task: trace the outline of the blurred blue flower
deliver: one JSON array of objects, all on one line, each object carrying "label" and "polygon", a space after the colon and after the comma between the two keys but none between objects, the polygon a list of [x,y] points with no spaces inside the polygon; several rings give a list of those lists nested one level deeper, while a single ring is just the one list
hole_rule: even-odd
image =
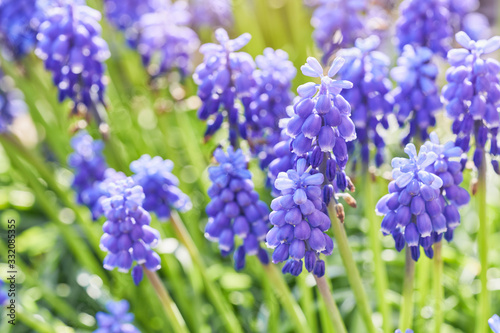
[{"label": "blurred blue flower", "polygon": [[129,309],[129,303],[125,300],[115,302],[111,301],[106,304],[106,308],[109,313],[102,312],[98,312],[96,315],[98,329],[93,332],[95,333],[140,333],[140,331],[134,326],[130,323],[134,320],[134,316],[132,313],[128,313]]},{"label": "blurred blue flower", "polygon": [[[155,271],[161,268],[159,255],[150,249],[158,244],[160,237],[159,231],[149,226],[151,219],[150,214],[142,207],[145,197],[142,187],[134,183],[133,179],[129,177],[123,180],[119,180],[108,185],[109,197],[101,200],[102,209],[107,220],[103,226],[104,235],[101,238],[100,245],[101,249],[108,252],[104,260],[103,267],[108,270],[113,270],[116,266],[120,272],[128,272],[132,267],[134,260],[137,264],[138,269],[140,272],[142,266],[151,271]],[[134,267],[133,274],[134,281],[137,285],[142,277],[142,272],[138,273]]]},{"label": "blurred blue flower", "polygon": [[439,91],[436,83],[436,79],[438,72],[438,68],[431,60],[433,54],[429,48],[423,47],[414,47],[410,45],[405,45],[403,53],[398,59],[398,66],[391,69],[391,75],[398,85],[391,93],[394,99],[395,107],[397,111],[397,119],[401,127],[409,123],[409,132],[403,140],[405,146],[413,137],[417,137],[423,141],[428,138],[428,133],[429,127],[435,126],[435,114],[441,107]]},{"label": "blurred blue flower", "polygon": [[290,169],[294,168],[297,157],[294,153],[291,152],[291,137],[286,134],[286,130],[282,130],[280,136],[280,141],[274,145],[273,149],[273,153],[274,159],[269,163],[268,167],[267,178],[268,184],[266,184],[272,188],[272,196],[280,196],[280,191],[275,188],[274,184],[277,177],[280,172],[285,172]]},{"label": "blurred blue flower", "polygon": [[14,81],[10,77],[5,75],[0,68],[0,134],[8,132],[10,126],[13,122],[15,118],[27,112],[27,106],[24,100],[24,96],[22,92],[14,87]]},{"label": "blurred blue flower", "polygon": [[471,38],[475,40],[488,38],[490,36],[491,30],[487,17],[481,13],[475,12],[479,6],[479,0],[449,0],[449,9],[453,27],[455,32],[462,31],[467,33]]},{"label": "blurred blue flower", "polygon": [[[486,40],[473,41],[466,33],[460,31],[456,36],[457,42],[465,48],[449,50],[448,59],[451,66],[446,73],[447,85],[442,89],[442,94],[447,103],[446,108],[448,116],[454,120],[452,127],[453,132],[457,135],[456,144],[466,152],[470,150],[470,139],[474,134],[475,142],[475,151],[472,159],[478,168],[482,162],[482,152],[486,150],[486,143],[490,141],[490,153],[492,157],[498,156],[500,150],[497,137],[500,120],[498,109],[500,102],[500,82],[498,76],[500,72],[500,63],[492,58],[483,59],[482,56],[498,50],[500,46],[500,35]],[[498,160],[493,160],[494,170],[498,172]]]},{"label": "blurred blue flower", "polygon": [[398,42],[398,47],[401,52],[404,50],[405,45],[411,45],[415,47],[427,47],[434,53],[439,54],[444,57],[450,47],[452,31],[448,1],[444,0],[404,0],[400,6],[400,15],[396,23],[396,35]]},{"label": "blurred blue flower", "polygon": [[319,259],[320,254],[330,255],[334,249],[333,240],[325,233],[330,227],[331,223],[330,219],[323,211],[322,192],[321,188],[324,178],[321,173],[315,173],[311,170],[307,171],[307,161],[302,158],[297,161],[297,168],[280,173],[275,182],[275,186],[282,194],[271,202],[271,209],[270,220],[274,227],[267,233],[266,240],[267,246],[274,249],[273,262],[278,263],[288,260],[283,269],[283,273],[288,273],[297,276],[302,272],[304,258],[307,271],[312,272],[319,277],[323,276],[325,272],[324,261]]},{"label": "blurred blue flower", "polygon": [[5,306],[9,302],[9,298],[7,293],[4,289],[5,283],[3,280],[0,280],[0,306]]},{"label": "blurred blue flower", "polygon": [[[404,333],[414,333],[413,330],[409,329],[406,329]],[[398,329],[394,332],[397,333],[403,333],[401,329]]]},{"label": "blurred blue flower", "polygon": [[234,21],[232,3],[230,0],[213,0],[209,1],[203,0],[192,0],[190,3],[190,10],[193,16],[192,24],[197,29],[205,27],[211,28],[226,27],[232,26]]},{"label": "blurred blue flower", "polygon": [[500,333],[500,317],[496,314],[494,314],[488,321],[488,323],[490,327],[494,333]]},{"label": "blurred blue flower", "polygon": [[131,162],[130,167],[131,171],[134,172],[133,178],[136,184],[140,185],[143,189],[145,195],[145,199],[142,207],[149,212],[154,212],[160,220],[166,220],[170,218],[171,208],[183,212],[190,210],[192,206],[191,199],[178,188],[179,184],[178,178],[171,173],[174,166],[173,162],[169,160],[163,160],[159,155],[152,158],[148,155],[143,155],[138,160]]},{"label": "blurred blue flower", "polygon": [[218,242],[221,253],[224,257],[233,251],[235,246],[234,236],[238,236],[243,240],[243,244],[234,251],[235,269],[240,271],[245,265],[245,255],[257,255],[262,263],[267,264],[269,260],[267,253],[259,244],[265,239],[268,229],[268,218],[269,210],[266,204],[260,200],[252,182],[246,159],[241,149],[234,151],[233,147],[229,147],[226,154],[220,147],[213,154],[219,165],[209,167],[208,172],[212,184],[208,191],[211,201],[205,209],[209,219],[205,229],[205,237],[211,241]]},{"label": "blurred blue flower", "polygon": [[204,139],[210,138],[222,125],[225,117],[229,123],[229,137],[231,146],[237,146],[237,140],[239,136],[246,138],[245,122],[240,119],[242,111],[242,105],[248,107],[252,99],[252,88],[255,83],[253,76],[255,65],[252,57],[247,52],[236,52],[246,45],[251,40],[251,34],[245,33],[231,41],[225,29],[220,28],[215,31],[215,36],[219,44],[208,43],[201,46],[199,51],[205,56],[202,64],[198,65],[193,76],[195,82],[198,86],[198,95],[203,103],[198,112],[198,117],[202,120],[209,120]]},{"label": "blurred blue flower", "polygon": [[373,36],[368,38],[355,40],[355,48],[342,50],[338,53],[347,61],[339,72],[340,78],[356,83],[352,89],[344,90],[341,93],[351,106],[352,113],[351,118],[355,125],[358,145],[354,150],[354,141],[350,141],[351,151],[359,150],[362,163],[368,165],[370,157],[370,142],[376,147],[375,163],[378,167],[383,163],[385,142],[377,129],[378,125],[388,130],[387,115],[392,114],[394,99],[389,95],[392,85],[388,78],[390,59],[383,53],[376,51],[380,43],[379,37]]},{"label": "blurred blue flower", "polygon": [[78,107],[85,106],[88,110],[96,103],[104,103],[105,80],[103,78],[105,67],[104,61],[109,58],[110,54],[107,43],[101,36],[101,28],[99,24],[101,17],[100,12],[77,1],[69,1],[49,8],[46,16],[40,26],[37,37],[38,43],[35,53],[44,61],[46,69],[53,73],[53,81],[59,91],[59,101],[69,98],[74,101],[73,113],[77,113],[81,109]]},{"label": "blurred blue flower", "polygon": [[420,255],[419,246],[423,247],[427,256],[432,259],[433,255],[432,245],[441,239],[442,235],[447,229],[447,221],[444,212],[445,201],[440,191],[444,182],[440,177],[425,170],[431,165],[435,163],[438,158],[437,154],[429,149],[426,145],[422,146],[418,154],[414,145],[410,142],[404,150],[410,158],[394,158],[392,162],[393,170],[392,175],[394,180],[389,185],[389,193],[381,198],[377,204],[376,209],[377,214],[384,215],[382,222],[381,229],[384,235],[392,234],[395,241],[396,248],[399,252],[404,248],[406,243],[413,259],[417,261]]}]

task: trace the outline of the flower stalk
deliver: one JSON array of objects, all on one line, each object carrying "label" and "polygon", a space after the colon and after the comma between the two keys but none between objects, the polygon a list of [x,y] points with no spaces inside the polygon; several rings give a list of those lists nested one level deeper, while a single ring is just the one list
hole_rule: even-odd
[{"label": "flower stalk", "polygon": [[411,256],[411,251],[407,245],[405,252],[405,273],[403,285],[402,300],[400,314],[399,327],[407,329],[412,329],[413,317],[414,304],[413,301],[414,283],[415,269],[415,262]]},{"label": "flower stalk", "polygon": [[489,224],[487,218],[486,189],[486,159],[484,149],[482,151],[482,162],[478,169],[478,180],[476,196],[477,197],[479,222],[478,246],[481,268],[480,274],[481,290],[479,297],[478,317],[476,317],[478,321],[478,328],[477,332],[482,333],[488,332],[488,327],[487,322],[490,315],[490,304],[489,293],[487,287],[488,254],[489,244]]},{"label": "flower stalk", "polygon": [[334,299],[331,291],[324,276],[320,277],[314,276],[318,289],[322,297],[331,320],[336,333],[347,333],[346,328]]},{"label": "flower stalk", "polygon": [[435,313],[435,332],[440,333],[443,320],[443,308],[442,310],[444,292],[442,282],[443,269],[442,246],[442,240],[434,245],[434,270],[433,274],[434,278],[435,307],[434,311]]}]

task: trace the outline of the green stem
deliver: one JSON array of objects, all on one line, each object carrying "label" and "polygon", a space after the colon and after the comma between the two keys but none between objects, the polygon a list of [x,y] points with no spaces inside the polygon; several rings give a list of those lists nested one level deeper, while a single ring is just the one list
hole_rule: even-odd
[{"label": "green stem", "polygon": [[478,238],[478,246],[481,268],[480,274],[481,290],[479,297],[480,306],[479,307],[479,313],[477,317],[479,321],[478,326],[479,328],[478,333],[484,333],[489,331],[488,328],[487,321],[490,316],[490,307],[489,292],[487,288],[488,253],[489,243],[489,225],[487,217],[486,188],[486,159],[484,150],[482,150],[482,162],[478,170],[478,185],[476,194],[478,206],[479,225]]},{"label": "green stem", "polygon": [[177,306],[170,297],[167,291],[161,281],[157,273],[149,270],[143,267],[146,275],[154,288],[158,297],[162,304],[169,321],[173,328],[175,332],[182,332],[186,333],[190,331],[187,328],[186,324]]},{"label": "green stem", "polygon": [[399,327],[402,330],[411,329],[413,321],[413,311],[414,307],[413,300],[414,285],[415,267],[415,263],[411,257],[411,253],[410,249],[406,246],[405,253],[406,258],[405,261],[405,273],[403,285],[402,302],[401,307]]},{"label": "green stem", "polygon": [[390,310],[388,302],[387,303],[386,293],[388,282],[385,264],[383,263],[381,254],[382,250],[380,238],[380,223],[374,213],[375,207],[373,192],[373,184],[368,171],[366,169],[364,182],[365,188],[365,215],[369,222],[369,235],[370,245],[373,255],[373,261],[375,277],[375,286],[378,302],[379,310],[383,319],[383,328],[384,332],[390,332],[391,330]]},{"label": "green stem", "polygon": [[443,311],[442,307],[443,299],[443,291],[442,279],[443,269],[442,246],[442,240],[434,245],[434,270],[433,274],[434,280],[435,304],[435,332],[440,333],[443,320]]},{"label": "green stem", "polygon": [[360,274],[357,267],[350,247],[349,246],[345,229],[343,225],[336,216],[335,203],[333,200],[328,206],[328,210],[332,224],[333,233],[337,244],[337,249],[339,250],[347,275],[347,277],[352,289],[363,320],[366,326],[367,331],[371,333],[375,333],[376,330],[372,320],[372,313],[365,290],[363,286]]},{"label": "green stem", "polygon": [[315,274],[314,276],[318,288],[328,311],[329,316],[331,320],[336,333],[347,333],[344,322],[343,321],[341,315],[335,302],[331,291],[324,276],[318,278]]}]

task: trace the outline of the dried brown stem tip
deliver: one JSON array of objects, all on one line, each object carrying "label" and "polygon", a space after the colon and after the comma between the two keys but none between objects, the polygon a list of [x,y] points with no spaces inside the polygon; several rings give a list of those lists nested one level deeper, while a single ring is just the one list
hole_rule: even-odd
[{"label": "dried brown stem tip", "polygon": [[341,221],[339,222],[344,223],[345,215],[344,209],[342,204],[341,203],[337,203],[335,206],[335,210],[337,215],[337,218]]}]

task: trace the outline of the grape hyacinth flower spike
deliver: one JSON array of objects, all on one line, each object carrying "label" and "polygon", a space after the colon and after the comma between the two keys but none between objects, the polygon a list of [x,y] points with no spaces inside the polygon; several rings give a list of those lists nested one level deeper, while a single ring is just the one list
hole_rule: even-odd
[{"label": "grape hyacinth flower spike", "polygon": [[488,321],[488,323],[491,329],[494,333],[500,333],[500,317],[496,314],[494,314]]},{"label": "grape hyacinth flower spike", "polygon": [[70,2],[49,8],[45,19],[41,24],[37,37],[38,43],[35,54],[44,61],[46,69],[52,72],[54,83],[59,91],[59,101],[62,102],[66,97],[74,101],[73,113],[77,113],[82,107],[93,112],[94,104],[100,103],[104,104],[105,81],[103,77],[105,69],[104,61],[109,58],[110,54],[107,44],[101,36],[101,28],[99,24],[101,17],[100,12],[83,4],[75,2]]},{"label": "grape hyacinth flower spike", "polygon": [[225,29],[220,28],[215,31],[215,36],[219,44],[208,43],[201,46],[200,51],[204,56],[204,61],[197,67],[193,76],[195,82],[198,86],[198,95],[203,103],[198,112],[198,117],[202,120],[209,120],[205,135],[207,141],[222,125],[225,117],[229,123],[229,141],[232,146],[237,146],[237,140],[239,136],[246,137],[245,123],[241,120],[242,106],[248,107],[251,101],[252,88],[255,83],[253,77],[255,66],[254,59],[246,52],[236,52],[246,45],[251,40],[251,34],[245,33],[231,41]]},{"label": "grape hyacinth flower spike", "polygon": [[185,212],[192,208],[192,204],[190,198],[179,189],[179,181],[176,176],[171,173],[174,166],[173,162],[169,160],[163,160],[159,155],[152,158],[148,155],[143,155],[138,160],[134,161],[130,164],[130,170],[135,173],[132,177],[136,183],[142,187],[145,195],[145,199],[142,207],[149,212],[154,212],[161,221],[169,219],[172,209]]},{"label": "grape hyacinth flower spike", "polygon": [[0,280],[0,306],[4,306],[8,304],[9,300],[8,293],[4,290],[5,282],[2,280]]},{"label": "grape hyacinth flower spike", "polygon": [[194,0],[190,2],[190,8],[193,18],[193,25],[196,29],[205,28],[203,27],[214,28],[223,27],[227,28],[232,26],[234,19],[233,14],[232,1],[228,0],[214,0],[210,1],[202,0]]},{"label": "grape hyacinth flower spike", "polygon": [[410,142],[412,138],[417,137],[424,142],[428,137],[428,128],[436,124],[435,114],[442,106],[436,81],[438,70],[437,66],[432,61],[432,51],[425,47],[414,47],[410,45],[406,45],[402,54],[398,59],[398,66],[391,70],[391,75],[398,85],[391,93],[394,100],[398,123],[402,127],[409,123],[409,132],[403,140],[404,145]]},{"label": "grape hyacinth flower spike", "polygon": [[273,200],[271,204],[272,211],[270,215],[270,220],[273,226],[266,236],[266,245],[275,250],[272,257],[274,263],[287,262],[283,268],[283,273],[289,273],[297,277],[302,271],[304,259],[307,272],[313,272],[317,277],[322,277],[325,272],[325,262],[319,258],[320,254],[330,255],[333,251],[333,240],[325,233],[330,227],[331,223],[329,218],[323,211],[322,192],[321,188],[324,178],[321,173],[311,173],[311,168],[308,168],[306,160],[302,158],[297,161],[297,168],[280,173],[275,182],[275,187],[281,191],[281,195]]},{"label": "grape hyacinth flower spike", "polygon": [[205,209],[209,219],[205,229],[205,237],[211,241],[218,242],[220,250],[223,256],[230,254],[235,249],[235,235],[243,240],[243,244],[234,251],[235,270],[241,270],[245,265],[245,259],[247,255],[257,255],[262,264],[268,264],[269,260],[267,253],[259,244],[265,240],[268,229],[268,218],[269,210],[266,204],[260,200],[252,182],[246,159],[241,149],[234,151],[233,147],[229,147],[226,154],[220,147],[213,154],[219,165],[209,167],[208,172],[212,184],[208,191],[211,201]]},{"label": "grape hyacinth flower spike", "polygon": [[134,315],[128,312],[129,310],[129,303],[125,300],[115,302],[111,301],[106,304],[106,308],[109,313],[99,312],[96,314],[96,318],[98,329],[93,332],[95,333],[140,333],[140,331],[134,326],[130,323],[134,320]]},{"label": "grape hyacinth flower spike", "polygon": [[466,152],[471,148],[470,140],[473,135],[475,139],[475,149],[473,157],[474,164],[479,168],[483,162],[483,156],[486,152],[488,140],[490,144],[490,153],[494,170],[500,175],[499,160],[494,158],[500,154],[500,146],[497,139],[500,120],[498,109],[500,102],[500,82],[498,76],[500,72],[500,63],[495,59],[482,57],[500,48],[500,35],[486,40],[473,41],[466,33],[460,31],[456,36],[457,42],[465,48],[449,50],[448,59],[451,66],[446,73],[447,84],[443,89],[442,94],[447,103],[446,107],[447,115],[454,120],[452,127],[453,133],[457,135],[456,144]]},{"label": "grape hyacinth flower spike", "polygon": [[[406,329],[404,332],[405,333],[414,333],[414,331],[410,329]],[[403,333],[403,331],[400,329],[398,329],[394,332],[397,333]]]},{"label": "grape hyacinth flower spike", "polygon": [[133,268],[132,273],[133,280],[136,285],[142,280],[143,274],[143,267],[151,271],[157,271],[160,267],[160,256],[150,248],[157,246],[160,237],[159,232],[150,226],[151,216],[142,206],[145,198],[142,187],[134,183],[131,177],[109,184],[109,197],[102,200],[101,202],[104,214],[107,220],[103,226],[104,233],[100,242],[101,250],[109,252],[104,260],[104,269],[111,270],[117,267],[120,272],[128,272],[132,267],[134,261],[138,264]]},{"label": "grape hyacinth flower spike", "polygon": [[403,149],[410,158],[394,158],[392,162],[393,170],[392,174],[394,179],[389,185],[389,193],[381,198],[377,204],[376,209],[377,214],[384,215],[381,228],[384,235],[392,234],[395,241],[396,248],[399,252],[404,248],[406,243],[411,252],[411,256],[414,261],[418,261],[420,254],[420,246],[424,248],[426,256],[433,258],[432,244],[441,239],[442,235],[447,229],[447,220],[443,213],[444,205],[440,191],[443,185],[443,180],[435,174],[425,171],[427,167],[431,165],[437,160],[438,156],[435,152],[429,151],[427,146],[422,146],[418,154],[414,145],[410,143]]},{"label": "grape hyacinth flower spike", "polygon": [[5,75],[0,68],[0,135],[9,132],[9,126],[14,122],[15,118],[23,114],[27,113],[27,106],[24,100],[24,96],[22,92],[14,87],[14,82],[10,77]]}]

